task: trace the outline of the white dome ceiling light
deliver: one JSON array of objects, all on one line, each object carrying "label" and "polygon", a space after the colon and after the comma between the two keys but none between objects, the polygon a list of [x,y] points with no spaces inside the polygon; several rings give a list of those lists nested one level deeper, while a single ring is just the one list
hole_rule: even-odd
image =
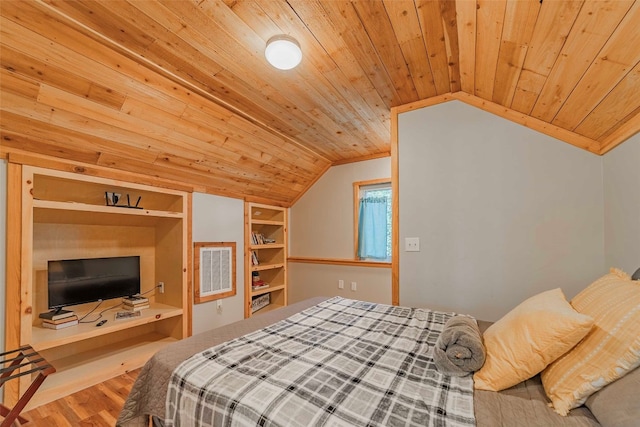
[{"label": "white dome ceiling light", "polygon": [[285,35],[279,35],[271,38],[267,43],[265,51],[265,56],[268,62],[273,66],[281,70],[289,70],[294,68],[302,61],[302,52],[298,43],[295,39]]}]

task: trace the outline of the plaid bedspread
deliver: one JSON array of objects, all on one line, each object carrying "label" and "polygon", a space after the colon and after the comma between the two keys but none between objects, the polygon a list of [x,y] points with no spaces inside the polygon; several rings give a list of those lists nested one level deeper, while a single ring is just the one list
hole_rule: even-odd
[{"label": "plaid bedspread", "polygon": [[186,360],[173,372],[167,395],[166,426],[305,426],[475,426],[473,403],[473,377],[446,377],[437,372],[433,363],[432,349],[446,321],[453,314],[364,302],[335,297],[263,329],[209,349]]}]

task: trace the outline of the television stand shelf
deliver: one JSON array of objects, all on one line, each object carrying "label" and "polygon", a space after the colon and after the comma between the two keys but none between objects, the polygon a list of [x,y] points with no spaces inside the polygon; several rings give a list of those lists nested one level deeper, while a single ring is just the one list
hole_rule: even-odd
[{"label": "television stand shelf", "polygon": [[[115,312],[122,308],[116,307],[104,313],[101,320],[108,320],[102,327],[96,327],[97,321],[89,323],[81,323],[75,326],[57,330],[48,329],[40,326],[35,326],[32,331],[32,345],[36,350],[41,351],[52,348],[65,345],[119,331],[129,329],[136,326],[157,322],[169,318],[182,315],[183,311],[181,308],[155,303],[154,302],[150,308],[142,310],[140,317],[135,317],[128,319],[114,321]],[[95,317],[95,314],[90,314],[88,318]]]}]

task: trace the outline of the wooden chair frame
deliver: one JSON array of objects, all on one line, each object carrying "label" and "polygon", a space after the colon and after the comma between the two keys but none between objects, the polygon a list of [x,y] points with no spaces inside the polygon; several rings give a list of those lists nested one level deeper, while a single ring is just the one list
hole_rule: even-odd
[{"label": "wooden chair frame", "polygon": [[[0,353],[0,388],[7,382],[25,375],[29,375],[36,374],[31,384],[12,409],[0,404],[0,416],[4,417],[0,427],[6,427],[10,426],[17,420],[21,425],[29,421],[19,415],[36,392],[47,376],[55,372],[55,368],[50,364],[41,356],[31,346],[27,345],[11,351]],[[17,369],[18,373],[14,373]]]}]

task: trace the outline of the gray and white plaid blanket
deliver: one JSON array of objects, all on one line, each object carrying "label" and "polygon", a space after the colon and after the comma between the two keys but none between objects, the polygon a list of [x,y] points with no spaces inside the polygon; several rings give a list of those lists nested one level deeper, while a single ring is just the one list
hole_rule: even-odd
[{"label": "gray and white plaid blanket", "polygon": [[378,304],[335,297],[263,329],[211,348],[186,360],[173,373],[168,390],[166,421],[167,426],[336,426],[475,426],[472,377],[446,377],[437,371],[433,362],[432,349],[446,321],[452,314],[419,309]]}]

